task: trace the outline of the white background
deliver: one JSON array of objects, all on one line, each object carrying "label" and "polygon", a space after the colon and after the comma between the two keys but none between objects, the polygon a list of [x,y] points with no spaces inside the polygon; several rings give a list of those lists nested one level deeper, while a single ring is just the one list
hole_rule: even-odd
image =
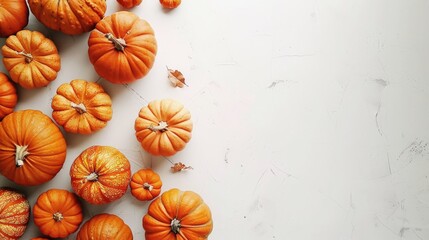
[{"label": "white background", "polygon": [[[164,11],[157,0],[144,0],[141,5],[131,10],[150,23],[156,32],[158,51],[154,67],[146,77],[126,87],[99,80],[113,99],[113,118],[104,129],[90,136],[65,134],[68,145],[67,158],[63,168],[52,181],[37,187],[20,187],[0,177],[0,185],[16,187],[23,191],[33,206],[39,194],[51,188],[71,189],[69,175],[70,165],[80,152],[92,145],[108,145],[116,147],[130,159],[133,173],[142,167],[152,167],[162,177],[164,191],[174,187],[199,193],[212,210],[214,226],[210,239],[219,240],[253,239],[332,240],[410,240],[429,239],[429,106],[429,66],[429,0],[253,0],[183,0],[183,4],[173,11]],[[153,99],[172,98],[183,103],[191,112],[194,124],[193,137],[185,149],[169,159],[193,166],[193,170],[174,174],[170,172],[170,163],[164,158],[151,156],[143,151],[135,138],[133,125],[139,109]],[[93,81],[99,79],[88,59],[87,35],[69,36],[46,29],[31,16],[27,29],[39,30],[55,41],[62,58],[62,68],[57,79],[45,88],[33,90],[19,89],[18,109],[38,109],[51,116],[50,102],[58,86],[77,78]],[[135,239],[145,239],[141,221],[149,205],[135,200],[128,191],[125,196],[116,202],[101,206],[84,205],[85,220],[98,213],[107,212],[119,215],[132,227]],[[189,87],[181,89],[172,87],[167,78],[166,66],[183,71]],[[31,220],[23,240],[38,235],[38,230]],[[121,9],[115,0],[107,0],[107,15]]]}]

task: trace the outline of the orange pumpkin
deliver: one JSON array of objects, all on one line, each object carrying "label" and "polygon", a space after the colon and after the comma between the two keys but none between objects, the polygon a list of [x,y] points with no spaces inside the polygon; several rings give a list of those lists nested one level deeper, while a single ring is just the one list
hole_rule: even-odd
[{"label": "orange pumpkin", "polygon": [[60,31],[66,34],[73,35],[81,34],[85,32],[88,32],[94,28],[95,24],[103,18],[106,10],[106,0],[31,0],[27,0],[31,11],[38,20],[47,27],[56,31]]},{"label": "orange pumpkin", "polygon": [[190,112],[180,103],[174,100],[168,99],[151,101],[147,106],[141,109],[135,123],[136,136],[142,147],[148,152],[153,155],[171,156],[184,148],[191,138],[191,133],[193,126]]},{"label": "orange pumpkin", "polygon": [[91,204],[103,204],[111,202],[120,198],[124,195],[128,187],[131,175],[130,164],[127,158],[118,150],[109,146],[92,146],[83,151],[75,160],[72,165],[70,170],[71,182],[72,187],[76,194]]},{"label": "orange pumpkin", "polygon": [[35,238],[30,239],[32,240],[50,240],[50,239],[42,237],[37,237]]},{"label": "orange pumpkin", "polygon": [[137,6],[141,4],[142,0],[117,0],[118,3],[125,8],[132,8]]},{"label": "orange pumpkin", "polygon": [[13,190],[9,188],[0,188],[0,239],[11,240],[19,239],[24,233],[26,229],[30,216],[30,207],[29,203],[24,195]]},{"label": "orange pumpkin", "polygon": [[34,207],[33,214],[35,225],[40,229],[41,233],[53,238],[64,238],[73,233],[77,230],[83,219],[82,208],[76,196],[72,193],[66,190],[60,189],[50,189],[39,196]]},{"label": "orange pumpkin", "polygon": [[112,102],[110,97],[99,84],[82,80],[72,80],[71,82],[62,84],[57,90],[57,94],[53,97],[51,105],[53,110],[52,116],[57,123],[63,127],[65,131],[73,133],[85,134],[89,134],[99,130],[106,126],[107,122],[112,118]]},{"label": "orange pumpkin", "polygon": [[7,37],[23,29],[28,23],[29,11],[25,0],[0,0],[0,37]]},{"label": "orange pumpkin", "polygon": [[165,192],[158,198],[150,203],[147,214],[143,218],[143,227],[145,230],[145,240],[183,240],[187,239],[198,240],[206,240],[213,229],[213,224],[210,208],[205,204],[200,196],[194,192],[190,191],[181,191],[177,189],[172,189]]},{"label": "orange pumpkin", "polygon": [[151,200],[158,196],[161,192],[162,182],[159,175],[151,169],[141,169],[132,175],[131,182],[130,181],[131,194],[137,199],[141,201],[146,201]]},{"label": "orange pumpkin", "polygon": [[0,72],[0,120],[7,115],[13,112],[14,109],[17,103],[18,99],[15,87],[9,80],[7,76],[3,73]]},{"label": "orange pumpkin", "polygon": [[21,110],[7,115],[0,123],[0,173],[10,180],[18,184],[29,186],[42,184],[52,179],[59,171],[62,167],[66,157],[66,142],[60,130],[48,116],[37,110]]},{"label": "orange pumpkin", "polygon": [[172,9],[177,7],[181,4],[181,0],[160,0],[161,5],[165,8],[167,8]]},{"label": "orange pumpkin", "polygon": [[94,66],[96,72],[105,79],[113,83],[127,83],[132,82],[145,76],[153,66],[157,49],[157,45],[153,30],[149,24],[133,13],[125,11],[120,11],[109,16],[97,23],[96,27],[90,34],[88,42],[89,47],[88,52],[90,61]]},{"label": "orange pumpkin", "polygon": [[57,74],[61,67],[60,57],[57,49],[54,43],[49,39],[45,37],[42,33],[36,31],[22,30],[15,35],[12,35],[7,38],[5,44],[2,48],[3,62],[10,75],[12,80],[25,88],[36,88],[45,86],[57,78]]},{"label": "orange pumpkin", "polygon": [[114,240],[118,239],[123,240],[132,240],[133,236],[132,232],[130,228],[121,218],[117,216],[112,214],[103,213],[96,215],[86,222],[82,226],[77,235],[76,240]]}]

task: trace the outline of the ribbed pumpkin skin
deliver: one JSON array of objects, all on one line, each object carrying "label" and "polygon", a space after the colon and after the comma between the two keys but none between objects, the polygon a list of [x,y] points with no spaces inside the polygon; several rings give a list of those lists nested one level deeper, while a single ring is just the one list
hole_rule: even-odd
[{"label": "ribbed pumpkin skin", "polygon": [[206,240],[213,229],[213,223],[210,209],[200,196],[194,192],[190,191],[181,191],[177,189],[172,189],[165,192],[158,198],[150,203],[147,214],[143,218],[143,227],[145,230],[145,240],[184,240],[188,239],[197,240]]},{"label": "ribbed pumpkin skin", "polygon": [[47,27],[54,30],[63,32],[64,34],[74,35],[80,34],[91,31],[99,21],[103,18],[106,11],[106,0],[27,0],[31,11],[38,20]]},{"label": "ribbed pumpkin skin", "polygon": [[[10,180],[18,184],[27,186],[38,185],[46,182],[52,179],[59,171],[62,167],[66,157],[66,142],[60,130],[48,116],[37,110],[20,110],[12,113],[6,116],[0,123],[0,173]],[[18,162],[15,156],[18,156]]]},{"label": "ribbed pumpkin skin", "polygon": [[149,23],[141,19],[133,13],[125,11],[120,11],[106,17],[97,24],[95,29],[91,33],[88,40],[88,52],[89,58],[99,76],[113,83],[129,83],[137,80],[145,76],[153,66],[157,50],[157,45],[153,30]]},{"label": "ribbed pumpkin skin", "polygon": [[125,8],[132,8],[137,6],[141,4],[142,0],[117,0],[118,3]]},{"label": "ribbed pumpkin skin", "polygon": [[5,240],[12,240],[19,239],[24,233],[26,229],[30,216],[30,207],[29,203],[24,195],[13,190],[8,188],[0,188],[0,239]]},{"label": "ribbed pumpkin skin", "polygon": [[82,209],[78,199],[74,194],[66,190],[60,189],[51,189],[39,195],[33,210],[33,216],[35,225],[39,228],[42,234],[55,238],[64,238],[73,233],[77,230],[83,219]]},{"label": "ribbed pumpkin skin", "polygon": [[151,169],[147,168],[148,169],[141,169],[132,175],[131,182],[130,181],[131,194],[137,199],[141,201],[146,201],[151,200],[158,196],[161,192],[162,182],[159,175]]},{"label": "ribbed pumpkin skin", "polygon": [[8,37],[5,44],[2,48],[3,62],[12,80],[27,89],[36,88],[47,86],[50,82],[56,79],[58,72],[61,68],[60,56],[54,42],[47,38],[41,33],[36,31],[22,30],[15,35]]},{"label": "ribbed pumpkin skin", "polygon": [[103,213],[95,216],[86,222],[82,226],[77,235],[76,240],[132,240],[133,236],[132,232],[129,226],[119,217],[115,215]]},{"label": "ribbed pumpkin skin", "polygon": [[0,37],[7,37],[23,29],[28,23],[29,13],[27,5],[25,0],[0,0]]},{"label": "ribbed pumpkin skin", "polygon": [[18,98],[15,86],[10,82],[8,77],[3,73],[0,72],[0,120],[7,115],[13,112],[18,100]]},{"label": "ribbed pumpkin skin", "polygon": [[181,0],[160,0],[161,5],[165,8],[167,8],[172,9],[177,7],[181,4]]},{"label": "ribbed pumpkin skin", "polygon": [[[173,155],[184,148],[191,138],[191,133],[193,126],[190,112],[180,103],[174,100],[168,99],[151,101],[147,106],[141,109],[135,123],[136,138],[140,142],[143,149],[153,155],[169,156]],[[162,129],[157,129],[157,127],[165,123],[166,123],[166,127]]]}]

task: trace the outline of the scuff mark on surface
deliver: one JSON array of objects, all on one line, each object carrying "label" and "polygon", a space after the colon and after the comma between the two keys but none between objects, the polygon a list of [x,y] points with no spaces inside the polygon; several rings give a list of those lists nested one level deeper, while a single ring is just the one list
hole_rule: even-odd
[{"label": "scuff mark on surface", "polygon": [[228,156],[230,151],[230,148],[227,148],[224,156],[224,162],[228,164],[229,162]]},{"label": "scuff mark on surface", "polygon": [[[380,126],[378,116],[379,118],[379,113],[381,109],[382,104],[381,103],[381,96],[378,99],[377,105],[377,109],[375,115],[375,120],[377,129],[380,135],[383,136],[383,133]],[[382,79],[374,79],[374,81],[380,88],[381,86],[380,95],[381,95],[381,91],[386,87],[387,87],[389,83],[386,80]]]},{"label": "scuff mark on surface", "polygon": [[283,80],[276,80],[278,81],[274,81],[267,87],[270,89],[275,87],[279,84],[284,83],[286,82]]},{"label": "scuff mark on surface", "polygon": [[131,87],[127,84],[123,84],[123,86],[131,92],[133,93],[141,100],[146,104],[148,104],[148,101],[139,93],[133,88]]}]

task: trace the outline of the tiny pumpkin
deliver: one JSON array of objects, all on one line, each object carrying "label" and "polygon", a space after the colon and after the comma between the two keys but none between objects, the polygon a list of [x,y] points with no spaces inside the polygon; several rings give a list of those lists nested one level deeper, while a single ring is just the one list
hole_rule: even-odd
[{"label": "tiny pumpkin", "polygon": [[60,130],[48,116],[37,110],[20,110],[7,115],[0,123],[0,173],[10,180],[18,184],[28,186],[38,185],[46,182],[50,180],[59,172],[63,165],[66,157],[66,142]]},{"label": "tiny pumpkin", "polygon": [[131,175],[130,164],[128,160],[120,151],[113,147],[107,146],[93,146],[84,150],[73,162],[70,170],[71,182],[72,187],[75,193],[91,204],[105,204],[116,200],[122,197],[127,190]]},{"label": "tiny pumpkin", "polygon": [[136,138],[140,142],[142,147],[148,152],[153,155],[170,156],[176,153],[184,148],[191,138],[191,133],[193,126],[190,113],[180,102],[170,99],[154,100],[141,109],[135,123]]},{"label": "tiny pumpkin", "polygon": [[113,214],[102,213],[94,216],[83,224],[77,235],[76,240],[114,240],[118,239],[123,240],[132,240],[133,236],[132,232],[129,226],[119,217]]},{"label": "tiny pumpkin", "polygon": [[79,201],[75,194],[63,189],[50,189],[39,196],[34,207],[33,216],[35,225],[39,228],[41,233],[53,238],[64,238],[75,232],[77,230],[83,219],[82,209]]},{"label": "tiny pumpkin", "polygon": [[131,182],[130,181],[131,194],[137,199],[141,201],[146,201],[151,200],[158,196],[161,192],[162,182],[159,175],[151,169],[147,168],[145,169],[141,169],[132,175]]},{"label": "tiny pumpkin", "polygon": [[117,0],[118,3],[125,8],[132,8],[137,6],[141,4],[142,0]]},{"label": "tiny pumpkin", "polygon": [[18,100],[16,89],[14,85],[10,82],[6,74],[0,72],[0,120],[7,115],[13,112]]},{"label": "tiny pumpkin", "polygon": [[157,50],[157,45],[153,30],[149,23],[141,19],[132,12],[124,11],[120,11],[106,17],[98,23],[95,28],[91,33],[88,40],[88,52],[89,58],[99,76],[113,83],[129,83],[137,80],[145,76],[153,66]]},{"label": "tiny pumpkin", "polygon": [[161,5],[165,8],[167,8],[172,9],[177,7],[181,4],[181,0],[160,0]]},{"label": "tiny pumpkin", "polygon": [[77,79],[72,81],[69,83],[65,83],[59,86],[57,90],[57,94],[53,97],[51,105],[53,111],[52,115],[55,121],[64,128],[65,131],[73,133],[86,134],[90,134],[103,128],[107,125],[107,123],[112,117],[112,102],[110,97],[104,90],[101,85],[94,82],[90,82],[83,80]]},{"label": "tiny pumpkin", "polygon": [[145,230],[145,240],[161,240],[191,239],[206,240],[213,229],[213,226],[211,212],[208,206],[197,193],[190,191],[182,191],[174,188],[165,192],[158,198],[151,202],[148,208],[148,212],[143,218],[143,227]]},{"label": "tiny pumpkin", "polygon": [[2,48],[3,62],[12,80],[21,86],[28,89],[43,87],[47,85],[52,81],[56,79],[58,71],[61,69],[60,57],[57,49],[53,41],[47,38],[41,33],[37,31],[21,30],[16,35],[12,35],[7,38],[5,44]]},{"label": "tiny pumpkin", "polygon": [[28,24],[29,12],[27,5],[25,0],[0,0],[0,37],[7,37],[21,30]]},{"label": "tiny pumpkin", "polygon": [[19,239],[24,233],[26,229],[30,216],[30,207],[29,203],[24,195],[12,189],[3,187],[0,190],[0,239],[12,240]]},{"label": "tiny pumpkin", "polygon": [[106,0],[54,0],[56,1],[48,0],[28,0],[29,7],[34,16],[44,25],[49,28],[56,31],[60,31],[66,34],[73,35],[81,34],[87,32],[88,32],[94,28],[95,24],[103,18],[106,11]]}]

